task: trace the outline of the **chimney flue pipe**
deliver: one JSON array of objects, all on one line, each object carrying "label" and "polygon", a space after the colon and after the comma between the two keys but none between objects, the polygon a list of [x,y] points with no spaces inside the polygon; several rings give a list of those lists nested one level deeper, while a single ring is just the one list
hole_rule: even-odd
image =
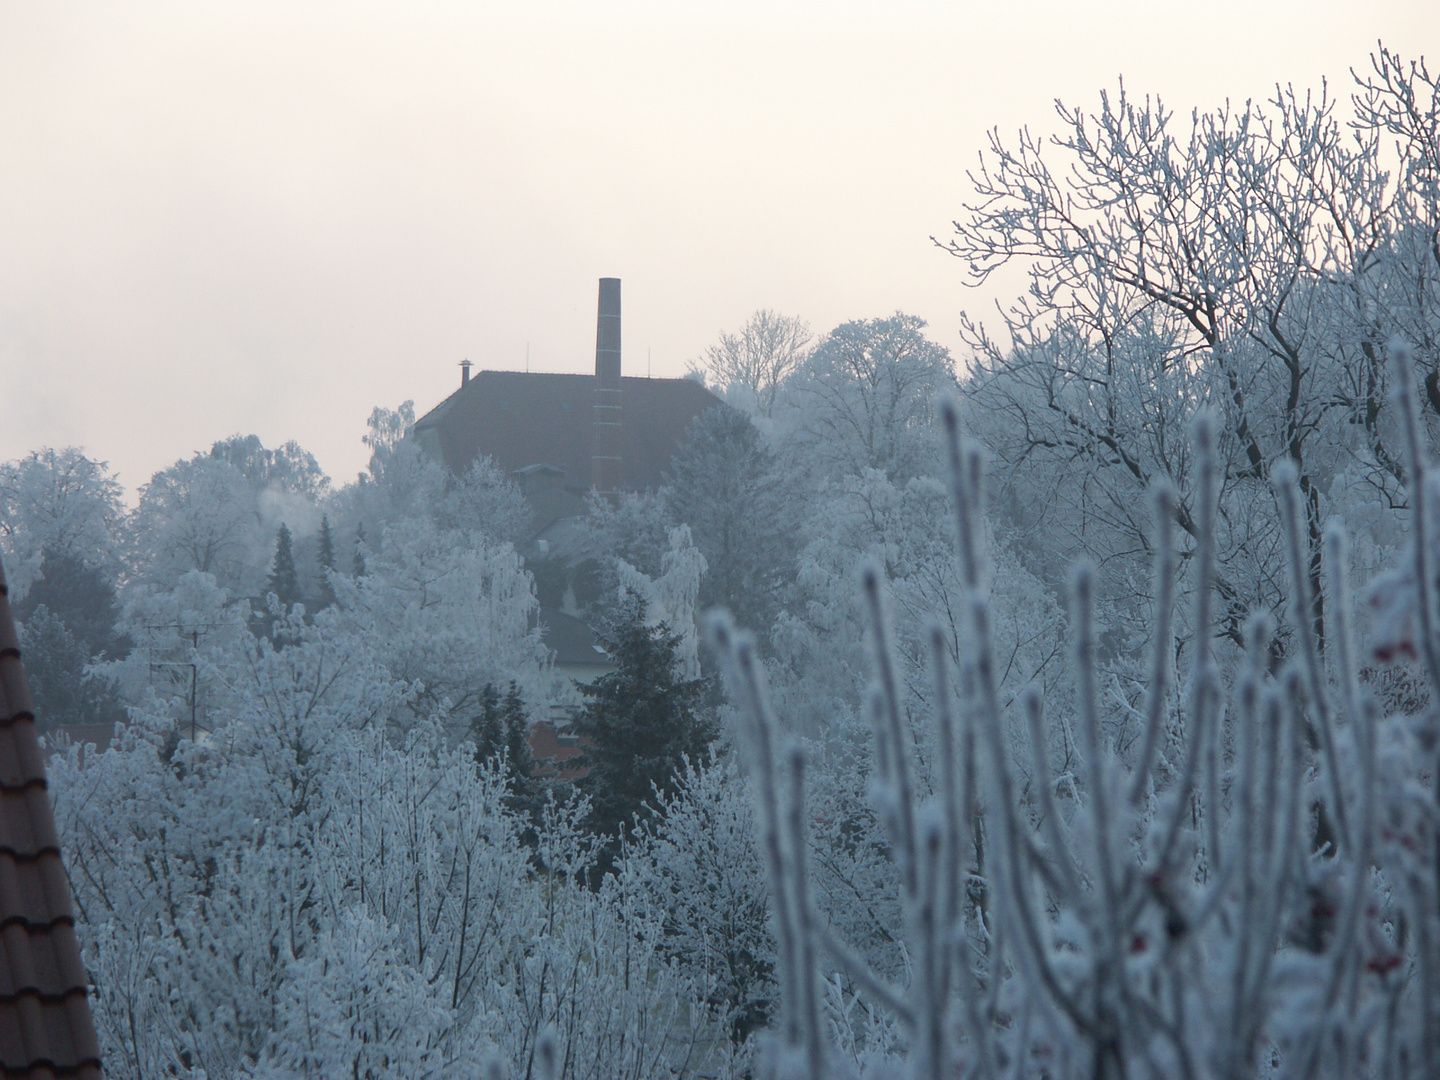
[{"label": "chimney flue pipe", "polygon": [[621,283],[619,278],[600,278],[599,283],[596,354],[596,381],[592,444],[592,485],[600,494],[613,498],[619,495],[622,479],[621,434]]}]

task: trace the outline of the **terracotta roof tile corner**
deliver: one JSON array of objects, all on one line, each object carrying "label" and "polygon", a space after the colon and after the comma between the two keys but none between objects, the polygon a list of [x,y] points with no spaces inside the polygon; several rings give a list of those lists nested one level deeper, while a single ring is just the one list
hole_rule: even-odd
[{"label": "terracotta roof tile corner", "polygon": [[44,766],[3,570],[0,566],[0,1074],[7,1078],[79,1078],[100,1080],[102,1071],[99,1048],[87,997],[87,979],[74,930],[74,918],[48,793]]}]

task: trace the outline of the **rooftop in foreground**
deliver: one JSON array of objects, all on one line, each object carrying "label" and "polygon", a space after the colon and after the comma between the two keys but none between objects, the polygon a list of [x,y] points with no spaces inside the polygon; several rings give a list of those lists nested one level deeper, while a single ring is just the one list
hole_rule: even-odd
[{"label": "rooftop in foreground", "polygon": [[0,1074],[7,1078],[75,1077],[98,1080],[102,1076],[98,1043],[87,998],[88,979],[80,957],[68,880],[62,863],[41,751],[3,572],[0,567],[0,947]]}]

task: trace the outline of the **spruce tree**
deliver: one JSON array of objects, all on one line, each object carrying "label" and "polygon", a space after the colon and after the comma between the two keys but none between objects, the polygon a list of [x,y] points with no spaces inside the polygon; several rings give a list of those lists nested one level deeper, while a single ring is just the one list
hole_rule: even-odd
[{"label": "spruce tree", "polygon": [[130,641],[115,631],[120,612],[114,583],[102,570],[65,551],[47,546],[42,552],[41,576],[14,607],[24,641],[26,671],[38,724],[44,728],[68,724],[111,722],[125,717],[114,682],[104,676],[87,672],[88,665],[98,659],[113,659],[129,652]]},{"label": "spruce tree", "polygon": [[477,764],[482,764],[500,752],[505,743],[505,735],[500,704],[501,700],[499,692],[493,683],[487,683],[480,694],[480,711],[471,719],[470,726]]},{"label": "spruce tree", "polygon": [[48,546],[42,552],[40,575],[21,601],[14,603],[14,614],[18,620],[27,621],[33,611],[43,606],[55,617],[59,618],[84,649],[87,662],[101,656],[112,660],[128,651],[129,642],[118,635],[115,628],[120,616],[120,608],[114,581],[99,568],[88,565],[76,555]]},{"label": "spruce tree", "polygon": [[717,734],[716,722],[700,708],[707,681],[681,678],[676,653],[682,638],[664,623],[647,626],[645,602],[631,593],[610,636],[616,669],[590,684],[577,684],[586,701],[573,726],[588,745],[580,761],[588,770],[576,785],[592,799],[590,826],[594,833],[606,839],[600,866],[606,871],[612,866],[622,833],[627,833],[655,799],[655,789],[671,795],[685,756],[698,760]]},{"label": "spruce tree", "polygon": [[336,600],[330,575],[335,572],[335,555],[333,534],[327,515],[323,515],[319,536],[318,564],[320,569],[319,594],[319,608],[322,609],[332,605]]},{"label": "spruce tree", "polygon": [[[506,804],[513,810],[536,821],[541,802],[540,795],[544,785],[534,777],[535,763],[529,740],[528,713],[517,683],[512,680],[503,701],[495,684],[487,684],[480,694],[480,711],[471,719],[470,728],[477,765],[481,765],[504,753],[511,792]],[[535,838],[527,834],[527,844]]]},{"label": "spruce tree", "polygon": [[85,670],[94,656],[85,642],[74,634],[59,615],[41,604],[32,608],[20,629],[28,683],[38,730],[46,731],[60,725],[107,723],[125,719],[125,713],[114,683],[105,677]]},{"label": "spruce tree", "polygon": [[364,553],[365,541],[365,530],[362,522],[356,526],[352,560],[352,576],[357,578],[365,576],[366,568]]},{"label": "spruce tree", "polygon": [[286,525],[282,523],[278,531],[275,554],[268,583],[268,590],[275,595],[284,609],[288,612],[293,605],[301,601],[301,592],[293,552],[291,533]]},{"label": "spruce tree", "polygon": [[504,737],[510,772],[519,794],[522,786],[527,786],[533,776],[535,763],[529,737],[529,724],[528,713],[517,683],[512,679],[501,708]]}]

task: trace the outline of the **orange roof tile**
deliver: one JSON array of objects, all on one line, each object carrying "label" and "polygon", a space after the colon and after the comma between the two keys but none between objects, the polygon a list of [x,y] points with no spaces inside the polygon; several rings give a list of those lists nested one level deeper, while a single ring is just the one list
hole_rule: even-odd
[{"label": "orange roof tile", "polygon": [[0,1074],[7,1078],[98,1078],[102,1076],[99,1048],[86,994],[88,982],[76,937],[69,885],[61,859],[44,767],[3,572],[0,567]]}]

